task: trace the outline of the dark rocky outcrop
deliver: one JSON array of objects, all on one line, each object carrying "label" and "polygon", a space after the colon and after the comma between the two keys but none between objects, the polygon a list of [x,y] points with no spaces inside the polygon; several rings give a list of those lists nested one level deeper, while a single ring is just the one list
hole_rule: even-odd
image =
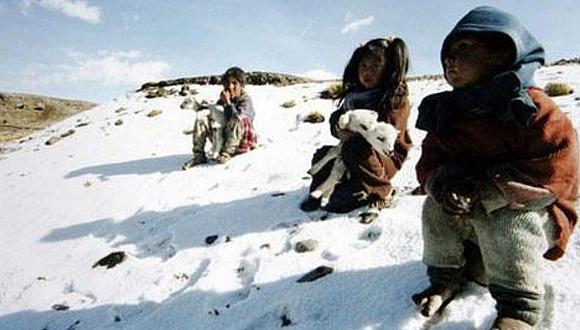
[{"label": "dark rocky outcrop", "polygon": [[441,74],[429,74],[427,75],[415,76],[411,76],[406,79],[409,81],[415,81],[434,80],[438,80],[443,79],[443,75]]},{"label": "dark rocky outcrop", "polygon": [[[575,57],[577,58],[565,59],[561,59],[548,63],[547,62],[544,66],[546,67],[555,66],[560,66],[572,64],[580,64],[580,57]],[[410,76],[406,79],[409,81],[415,81],[434,80],[438,80],[443,79],[443,75],[441,74],[425,74],[427,75],[414,76]]]},{"label": "dark rocky outcrop", "polygon": [[[281,73],[255,71],[247,73],[247,85],[264,85],[269,84],[279,86],[284,86],[296,84],[314,82],[312,79]],[[138,92],[157,87],[166,87],[170,86],[191,84],[206,85],[217,85],[221,84],[221,75],[210,75],[206,76],[188,77],[170,80],[166,80],[157,82],[149,82],[142,85]]]},{"label": "dark rocky outcrop", "polygon": [[567,59],[561,59],[550,63],[545,66],[559,66],[571,64],[580,64],[580,57],[575,57],[577,58]]},{"label": "dark rocky outcrop", "polygon": [[[264,85],[269,84],[279,86],[284,86],[303,83],[319,82],[319,81],[304,77],[301,77],[289,74],[257,71],[247,72],[247,84],[252,85]],[[221,75],[205,75],[207,76],[187,77],[156,82],[149,82],[144,84],[137,91],[144,91],[151,88],[158,87],[165,87],[177,85],[197,84],[200,85],[220,85]],[[428,74],[417,76],[409,76],[408,81],[421,80],[438,80],[444,77],[440,74]],[[547,66],[554,66],[572,64],[580,64],[580,57],[569,59],[561,59],[545,65]],[[340,83],[340,79],[332,80],[337,83]]]}]

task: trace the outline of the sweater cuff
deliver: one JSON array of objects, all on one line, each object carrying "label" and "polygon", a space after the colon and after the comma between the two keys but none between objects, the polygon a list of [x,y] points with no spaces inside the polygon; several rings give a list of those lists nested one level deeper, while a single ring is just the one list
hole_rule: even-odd
[{"label": "sweater cuff", "polygon": [[236,112],[235,109],[232,104],[229,104],[224,106],[224,114],[227,119],[233,118],[232,117],[235,113]]}]

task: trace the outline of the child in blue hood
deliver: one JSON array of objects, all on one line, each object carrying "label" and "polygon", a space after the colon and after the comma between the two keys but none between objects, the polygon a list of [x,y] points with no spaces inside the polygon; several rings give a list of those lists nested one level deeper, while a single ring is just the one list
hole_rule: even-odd
[{"label": "child in blue hood", "polygon": [[417,178],[428,195],[423,206],[422,219],[424,247],[423,258],[431,286],[412,297],[422,315],[429,317],[440,311],[461,291],[467,278],[487,285],[496,303],[497,316],[491,329],[531,329],[539,323],[544,305],[542,258],[555,260],[562,256],[577,219],[575,208],[578,189],[578,146],[572,123],[543,91],[533,85],[533,73],[544,61],[544,50],[535,38],[511,15],[491,7],[478,7],[463,17],[444,40],[441,55],[445,78],[454,90],[427,96],[421,103],[416,127],[428,132],[422,143],[422,155],[416,166]]}]

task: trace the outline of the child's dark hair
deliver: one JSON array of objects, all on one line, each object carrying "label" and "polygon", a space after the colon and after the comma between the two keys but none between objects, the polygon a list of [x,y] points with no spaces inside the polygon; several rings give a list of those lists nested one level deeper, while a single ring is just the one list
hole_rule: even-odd
[{"label": "child's dark hair", "polygon": [[241,68],[237,67],[230,67],[232,68],[228,68],[222,76],[221,79],[221,84],[224,85],[229,77],[233,77],[241,83],[241,85],[245,85],[246,83],[247,77],[246,79],[246,74]]},{"label": "child's dark hair", "polygon": [[399,38],[385,39],[387,38],[377,38],[369,41],[355,50],[344,71],[342,92],[339,99],[342,101],[348,92],[364,90],[358,76],[358,66],[362,59],[367,56],[379,56],[385,59],[384,73],[378,86],[384,93],[379,105],[379,109],[384,109],[389,110],[395,108],[399,108],[407,101],[409,93],[406,79],[406,75],[409,68],[409,56],[408,49],[404,41]]}]

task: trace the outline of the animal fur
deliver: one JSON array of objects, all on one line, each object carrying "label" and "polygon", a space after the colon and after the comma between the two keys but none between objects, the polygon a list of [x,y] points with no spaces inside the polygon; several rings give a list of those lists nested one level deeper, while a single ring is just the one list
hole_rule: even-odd
[{"label": "animal fur", "polygon": [[195,118],[194,121],[207,119],[209,125],[211,137],[210,136],[211,146],[209,153],[209,157],[215,159],[219,154],[223,145],[226,122],[223,106],[215,104],[208,104],[205,102],[199,103],[191,94],[190,96],[185,97],[183,102],[181,103],[180,108],[184,110],[193,110],[195,114]]},{"label": "animal fur", "polygon": [[[347,112],[339,117],[338,124],[339,128],[349,130],[354,133],[359,133],[376,150],[384,155],[390,155],[393,151],[398,132],[394,126],[386,123],[377,121],[378,115],[375,111],[362,109],[358,109]],[[335,160],[329,177],[320,185],[310,193],[311,197],[318,199],[327,199],[332,193],[336,185],[347,171],[346,167],[342,158],[341,159],[342,142],[330,150],[323,158],[312,166],[308,172],[310,175],[314,175],[320,171],[329,161]]]}]

